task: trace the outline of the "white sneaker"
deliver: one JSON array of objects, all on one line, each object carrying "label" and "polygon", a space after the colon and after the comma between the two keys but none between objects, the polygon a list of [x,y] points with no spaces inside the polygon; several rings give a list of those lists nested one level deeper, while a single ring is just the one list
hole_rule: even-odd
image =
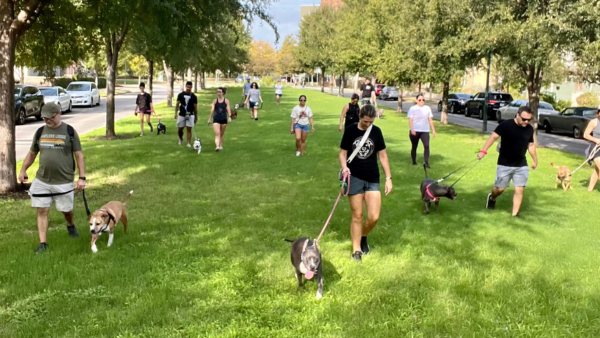
[{"label": "white sneaker", "polygon": [[220,147],[216,147],[215,150],[217,152],[221,151],[220,150]]},{"label": "white sneaker", "polygon": [[180,139],[179,138],[178,145],[182,145],[182,140]]},{"label": "white sneaker", "polygon": [[192,147],[190,143],[188,143],[186,147],[191,148]]},{"label": "white sneaker", "polygon": [[144,132],[141,132],[140,136],[144,136]]},{"label": "white sneaker", "polygon": [[301,154],[301,152],[299,151],[298,152],[297,150],[296,155],[298,158]]}]

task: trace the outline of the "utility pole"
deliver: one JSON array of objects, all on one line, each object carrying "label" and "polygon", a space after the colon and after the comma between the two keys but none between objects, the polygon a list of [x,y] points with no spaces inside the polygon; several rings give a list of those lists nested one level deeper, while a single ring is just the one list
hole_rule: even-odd
[{"label": "utility pole", "polygon": [[487,59],[487,66],[486,87],[485,98],[484,103],[483,116],[482,133],[486,133],[487,131],[487,126],[489,103],[488,105],[489,100],[490,82],[491,59],[491,52],[488,52]]}]

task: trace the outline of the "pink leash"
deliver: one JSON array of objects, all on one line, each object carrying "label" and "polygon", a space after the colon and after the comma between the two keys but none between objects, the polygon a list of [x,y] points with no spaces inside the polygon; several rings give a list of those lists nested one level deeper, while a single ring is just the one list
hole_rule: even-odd
[{"label": "pink leash", "polygon": [[[348,195],[350,188],[350,176],[346,171],[343,175],[343,176],[341,184],[340,193],[339,193],[333,208],[321,232],[315,242],[318,243],[325,231],[335,211],[339,201],[342,196],[348,196]],[[344,192],[344,188],[347,183],[347,188],[345,194]]]}]

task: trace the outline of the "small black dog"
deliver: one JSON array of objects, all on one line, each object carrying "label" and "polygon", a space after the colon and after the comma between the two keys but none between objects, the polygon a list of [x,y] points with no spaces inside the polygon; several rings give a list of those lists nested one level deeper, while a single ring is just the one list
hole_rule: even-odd
[{"label": "small black dog", "polygon": [[444,197],[454,200],[458,196],[454,188],[450,186],[446,185],[440,185],[435,181],[429,178],[428,178],[426,165],[424,165],[425,174],[426,178],[421,184],[420,191],[421,189],[422,200],[424,204],[425,210],[425,215],[430,213],[429,207],[431,206],[431,202],[435,202],[436,212],[437,214],[439,211],[439,198]]},{"label": "small black dog", "polygon": [[164,134],[166,134],[166,127],[163,123],[159,122],[157,126],[157,135],[158,135],[162,132]]},{"label": "small black dog", "polygon": [[302,278],[303,274],[309,281],[316,273],[316,280],[318,284],[318,290],[316,296],[317,299],[322,298],[323,286],[323,281],[321,255],[318,246],[319,245],[307,238],[299,238],[295,240],[284,239],[286,241],[292,243],[291,250],[291,262],[295,269],[295,275],[298,281],[298,287],[304,287]]}]

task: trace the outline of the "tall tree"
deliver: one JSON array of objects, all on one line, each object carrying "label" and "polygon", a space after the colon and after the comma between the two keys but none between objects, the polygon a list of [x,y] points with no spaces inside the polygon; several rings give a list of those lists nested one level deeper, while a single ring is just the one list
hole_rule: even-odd
[{"label": "tall tree", "polygon": [[300,71],[300,66],[297,59],[295,57],[298,46],[298,42],[293,35],[289,35],[284,38],[281,46],[277,52],[276,61],[277,59],[276,70],[280,75],[291,74]]},{"label": "tall tree", "polygon": [[269,42],[265,41],[253,41],[250,47],[249,53],[250,55],[250,61],[247,67],[247,71],[253,74],[259,75],[263,76],[271,73],[275,70],[276,62],[276,53],[274,49]]}]

